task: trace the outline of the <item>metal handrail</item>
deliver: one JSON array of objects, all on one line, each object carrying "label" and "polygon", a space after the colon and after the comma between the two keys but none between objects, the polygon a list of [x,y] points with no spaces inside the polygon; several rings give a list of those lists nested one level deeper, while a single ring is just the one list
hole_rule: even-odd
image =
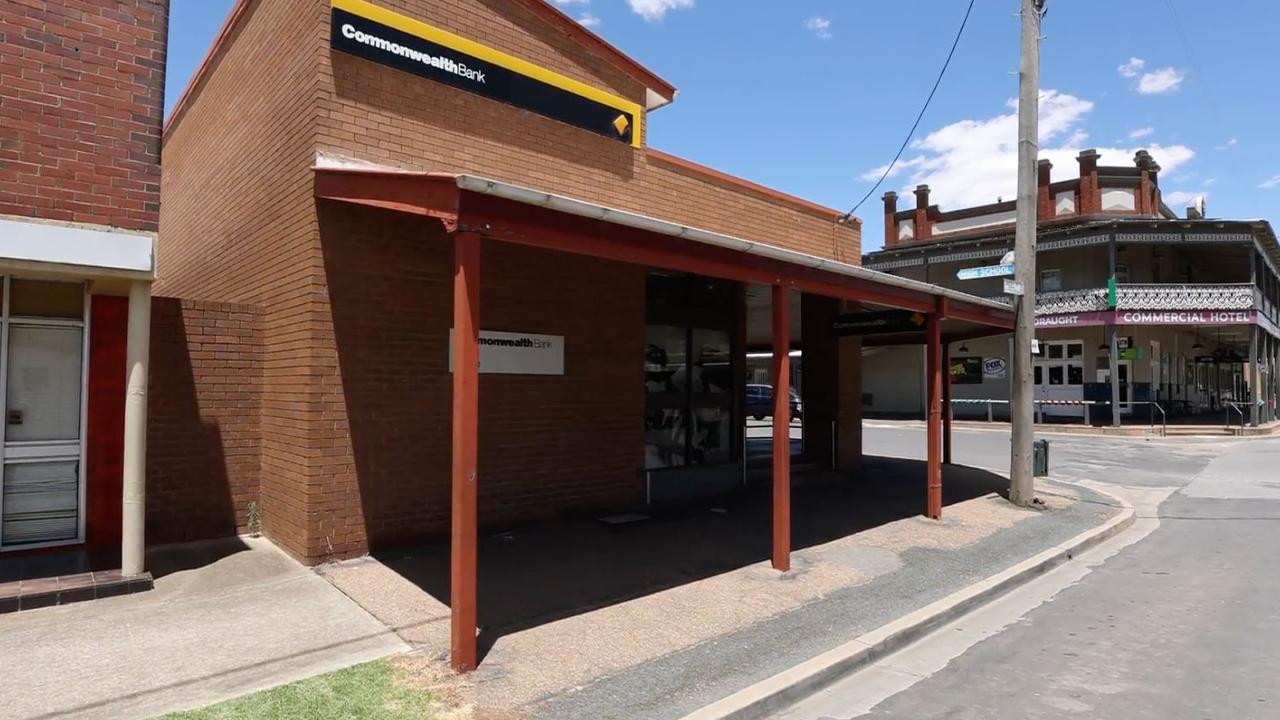
[{"label": "metal handrail", "polygon": [[[1091,400],[1069,401],[1052,401],[1033,399],[1038,423],[1043,421],[1043,405],[1047,403],[1077,406],[1082,406],[1084,410],[1084,425],[1091,425],[1091,416],[1090,409],[1094,406],[1111,406],[1111,401],[1095,401]],[[1124,401],[1119,404],[1120,408],[1145,405],[1150,406],[1149,417],[1149,426],[1153,432],[1155,428],[1154,415],[1158,411],[1161,416],[1161,437],[1167,437],[1168,416],[1167,412],[1160,403],[1152,401]],[[1010,400],[951,398],[950,403],[973,404],[986,404],[988,412],[988,422],[992,421],[992,407],[996,404],[1010,405]]]},{"label": "metal handrail", "polygon": [[[1155,428],[1154,419],[1155,412],[1159,411],[1162,419],[1161,430],[1161,437],[1167,437],[1167,412],[1159,402],[1153,401],[1123,401],[1118,404],[1120,408],[1146,405],[1150,407],[1149,416],[1149,427],[1153,432]],[[1111,405],[1110,400],[1101,404]]]},{"label": "metal handrail", "polygon": [[1231,418],[1231,411],[1234,410],[1240,415],[1240,427],[1243,431],[1247,421],[1243,407],[1232,401],[1222,401],[1226,410],[1226,425],[1228,428],[1232,427]]},{"label": "metal handrail", "polygon": [[957,403],[964,404],[985,404],[987,411],[987,422],[994,422],[994,418],[993,405],[998,404],[1008,405],[1010,400],[989,399],[951,398],[949,402],[953,405]]},{"label": "metal handrail", "polygon": [[[1167,414],[1162,406],[1157,402],[1152,402],[1151,406],[1154,410],[1158,410],[1162,417],[1162,422],[1161,437],[1167,437]],[[1154,411],[1151,418],[1151,426],[1154,430]]]}]

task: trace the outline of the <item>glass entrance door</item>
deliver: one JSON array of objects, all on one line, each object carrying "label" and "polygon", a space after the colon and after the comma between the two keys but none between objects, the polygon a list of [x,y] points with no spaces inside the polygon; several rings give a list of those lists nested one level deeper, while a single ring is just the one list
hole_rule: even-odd
[{"label": "glass entrance door", "polygon": [[28,548],[83,540],[83,437],[85,410],[86,302],[83,284],[39,281],[6,278],[3,326],[0,330],[0,369],[5,407],[0,484],[0,549]]},{"label": "glass entrance door", "polygon": [[651,272],[647,278],[644,377],[646,397],[645,442],[645,468],[650,470],[732,463],[733,396],[735,375],[732,359],[732,333],[734,314],[734,283],[704,277]]}]

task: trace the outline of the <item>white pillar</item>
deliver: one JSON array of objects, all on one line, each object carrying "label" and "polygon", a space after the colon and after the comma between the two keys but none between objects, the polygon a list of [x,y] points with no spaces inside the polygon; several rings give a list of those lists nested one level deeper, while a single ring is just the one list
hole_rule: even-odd
[{"label": "white pillar", "polygon": [[148,363],[149,355],[151,295],[150,282],[135,282],[130,286],[127,333],[126,364],[127,377],[124,426],[122,539],[121,550],[121,574],[128,576],[141,574],[144,570],[145,542],[145,499]]}]

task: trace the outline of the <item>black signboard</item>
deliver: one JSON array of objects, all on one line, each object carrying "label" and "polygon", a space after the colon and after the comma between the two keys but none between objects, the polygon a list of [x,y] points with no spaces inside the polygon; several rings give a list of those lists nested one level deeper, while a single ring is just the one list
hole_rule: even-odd
[{"label": "black signboard", "polygon": [[979,357],[958,357],[950,359],[949,373],[953,384],[982,384],[984,379],[983,358]]},{"label": "black signboard", "polygon": [[925,314],[901,310],[892,310],[839,315],[832,321],[832,333],[837,336],[856,336],[913,332],[923,330],[926,319]]},{"label": "black signboard", "polygon": [[436,81],[585,129],[612,139],[634,144],[637,137],[639,106],[577,83],[570,79],[398,14],[355,0],[332,0],[331,48]]}]

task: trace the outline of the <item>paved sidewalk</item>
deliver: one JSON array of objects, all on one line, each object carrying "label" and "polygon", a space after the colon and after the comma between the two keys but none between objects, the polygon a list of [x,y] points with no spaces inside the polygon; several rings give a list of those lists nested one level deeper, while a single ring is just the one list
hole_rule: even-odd
[{"label": "paved sidewalk", "polygon": [[0,619],[0,719],[67,718],[144,718],[178,709],[188,709],[406,650],[406,645],[390,631],[313,572],[293,561],[265,540],[234,540],[164,549],[148,559],[157,578],[153,592],[9,614]]},{"label": "paved sidewalk", "polygon": [[[739,564],[711,571],[696,559],[760,534],[768,522],[749,507],[730,507],[727,514],[655,522],[618,537],[590,527],[562,528],[549,540],[525,534],[491,540],[481,551],[481,567],[495,570],[488,584],[482,576],[481,638],[492,637],[470,688],[479,716],[549,719],[675,718],[830,649],[1101,524],[1119,512],[1108,500],[1082,487],[1044,485],[1045,511],[1016,509],[992,491],[1008,481],[978,470],[950,467],[943,487],[954,494],[939,523],[914,515],[922,496],[909,461],[869,458],[870,475],[882,478],[868,486],[796,489],[795,516],[812,524],[798,527],[792,572],[780,576],[759,555],[743,554]],[[421,650],[443,658],[447,650],[448,612],[435,568],[443,560],[426,551],[327,566],[323,571],[331,580]],[[648,576],[654,588],[609,587],[618,597],[591,594],[589,584],[609,585],[611,575],[629,578]],[[877,521],[864,516],[887,507],[895,509]],[[682,576],[676,581],[658,572],[662,565]],[[567,596],[579,607],[553,604]],[[495,628],[485,618],[507,622]]]}]

